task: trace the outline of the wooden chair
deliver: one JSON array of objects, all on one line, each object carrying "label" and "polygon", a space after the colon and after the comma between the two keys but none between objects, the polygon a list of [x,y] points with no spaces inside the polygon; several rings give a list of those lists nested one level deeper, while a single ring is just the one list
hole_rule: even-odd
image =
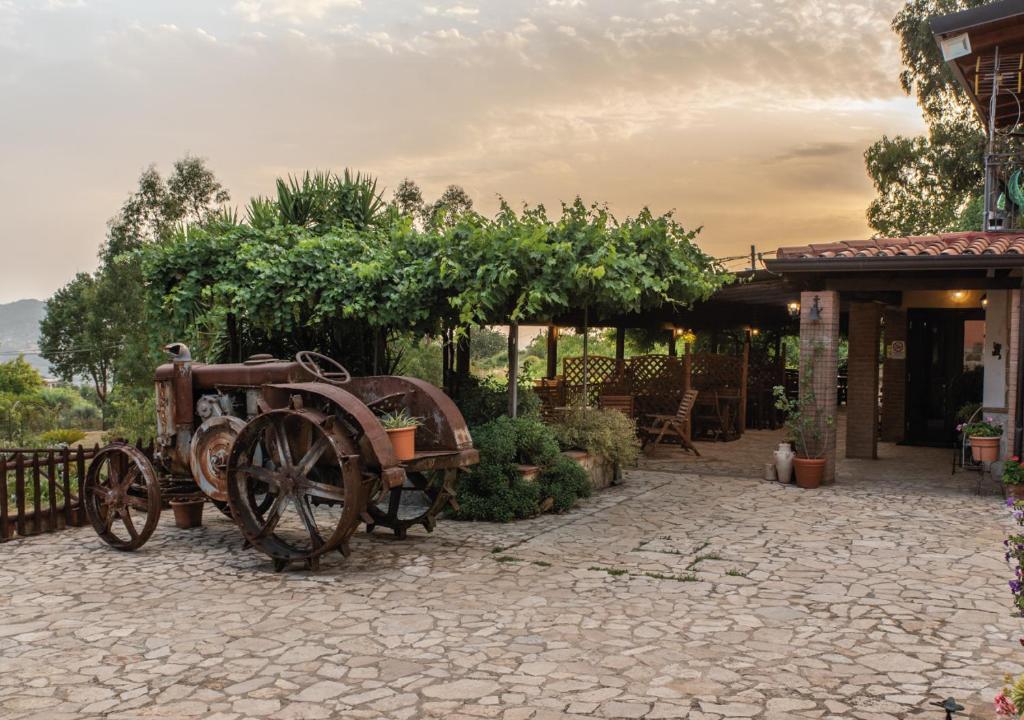
[{"label": "wooden chair", "polygon": [[624,394],[603,394],[599,397],[598,404],[599,408],[615,410],[620,412],[632,419],[634,416],[634,399],[632,395]]},{"label": "wooden chair", "polygon": [[642,446],[645,450],[649,444],[656,448],[666,437],[675,437],[683,449],[692,451],[696,456],[700,456],[699,452],[690,440],[690,420],[693,407],[698,394],[697,390],[691,389],[686,391],[674,415],[649,415],[651,425],[639,428],[643,437]]}]

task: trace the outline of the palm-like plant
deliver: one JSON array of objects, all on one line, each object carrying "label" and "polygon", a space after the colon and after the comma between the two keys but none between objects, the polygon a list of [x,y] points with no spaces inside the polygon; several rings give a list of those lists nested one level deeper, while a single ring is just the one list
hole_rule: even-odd
[{"label": "palm-like plant", "polygon": [[315,230],[346,226],[359,230],[364,230],[384,223],[387,215],[387,205],[378,189],[377,180],[370,175],[345,169],[341,175],[321,171],[304,173],[301,177],[290,176],[276,180],[277,199],[257,197],[250,202],[247,211],[249,224],[264,230],[276,224],[295,225]]}]

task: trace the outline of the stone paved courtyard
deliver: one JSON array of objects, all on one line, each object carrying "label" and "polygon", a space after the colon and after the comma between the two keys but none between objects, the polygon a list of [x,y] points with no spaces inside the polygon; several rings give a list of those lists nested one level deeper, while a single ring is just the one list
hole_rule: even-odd
[{"label": "stone paved courtyard", "polygon": [[503,526],[444,522],[433,535],[397,542],[385,536],[358,536],[351,559],[333,558],[321,573],[273,573],[262,554],[244,550],[231,523],[213,515],[202,530],[179,531],[166,516],[152,541],[138,554],[114,553],[86,528],[0,545],[0,717],[7,718],[528,718],[864,718],[942,717],[927,701],[953,694],[975,718],[991,718],[990,701],[1004,673],[1024,671],[1020,620],[1011,617],[1001,546],[1007,523],[999,498],[975,495],[973,481],[940,473],[890,472],[885,478],[844,476],[838,485],[809,492],[752,479],[696,474],[701,466],[674,463],[670,455],[629,473],[624,484],[597,495],[572,513]]}]

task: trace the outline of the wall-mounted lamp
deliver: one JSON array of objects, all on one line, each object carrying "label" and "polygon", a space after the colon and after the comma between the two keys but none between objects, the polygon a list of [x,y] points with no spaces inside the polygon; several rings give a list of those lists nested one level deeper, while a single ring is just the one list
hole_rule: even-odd
[{"label": "wall-mounted lamp", "polygon": [[983,294],[981,298],[981,304],[983,308],[987,308],[988,302],[987,294]]},{"label": "wall-mounted lamp", "polygon": [[993,342],[992,351],[992,356],[1001,359],[1002,346],[1001,343]]},{"label": "wall-mounted lamp", "polygon": [[813,300],[813,303],[809,311],[809,321],[821,321],[821,313],[822,309],[820,303],[820,296],[816,295]]},{"label": "wall-mounted lamp", "polygon": [[795,318],[799,317],[800,311],[800,303],[795,301],[794,301],[787,304],[787,309],[788,313],[791,318]]}]

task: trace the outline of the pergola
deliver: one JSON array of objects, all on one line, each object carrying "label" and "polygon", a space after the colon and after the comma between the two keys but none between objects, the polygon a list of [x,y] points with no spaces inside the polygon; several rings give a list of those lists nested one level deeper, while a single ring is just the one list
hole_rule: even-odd
[{"label": "pergola", "polygon": [[[535,319],[532,325],[547,325],[547,382],[540,383],[540,390],[552,405],[576,402],[600,404],[603,393],[631,396],[630,412],[638,417],[656,413],[673,413],[686,390],[692,387],[703,392],[702,402],[718,402],[718,394],[728,395],[736,432],[741,433],[746,424],[748,389],[753,379],[771,380],[765,392],[758,390],[761,404],[770,403],[771,384],[782,384],[784,370],[780,361],[769,379],[763,372],[750,376],[750,335],[765,331],[775,331],[777,340],[785,330],[796,328],[796,319],[791,310],[799,295],[783,278],[766,271],[738,273],[735,282],[721,289],[707,300],[688,307],[663,306],[644,312],[610,316],[586,315],[578,310],[550,318]],[[559,327],[615,328],[616,332],[615,357],[567,358],[563,360],[564,372],[559,374]],[[678,340],[686,330],[714,336],[727,330],[740,331],[743,338],[742,347],[733,354],[678,352]],[[668,355],[625,356],[626,330],[639,329],[664,333],[668,349]],[[514,332],[510,336],[510,373],[514,378],[517,349]],[[781,346],[777,341],[775,355],[777,363],[781,358]],[[545,390],[557,388],[557,398]]]}]

